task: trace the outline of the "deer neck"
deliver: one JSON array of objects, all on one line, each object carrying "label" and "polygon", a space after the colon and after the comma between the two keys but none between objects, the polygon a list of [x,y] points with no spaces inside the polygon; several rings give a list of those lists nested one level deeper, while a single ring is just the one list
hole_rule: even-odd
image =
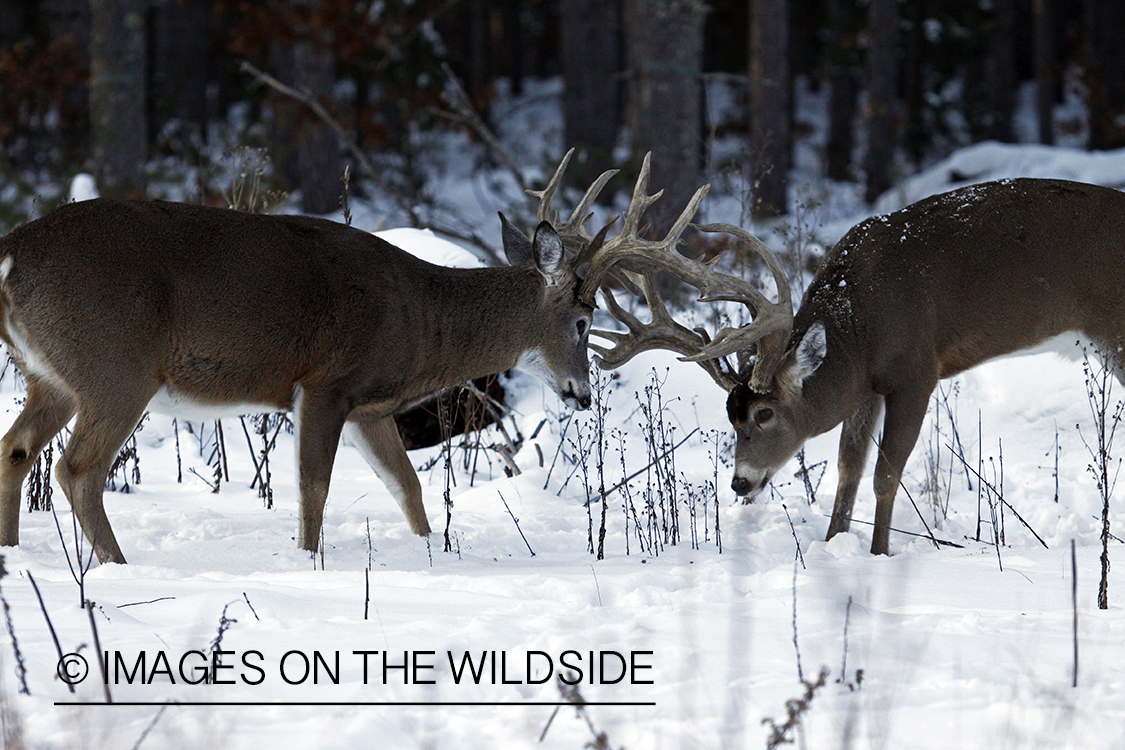
[{"label": "deer neck", "polygon": [[[828,320],[821,318],[825,324],[827,340],[827,350],[824,360],[814,373],[804,381],[801,393],[805,422],[804,429],[810,437],[821,434],[832,429],[853,413],[872,396],[869,379],[864,376],[862,351],[854,336],[834,325]],[[799,330],[808,330],[806,325]]]},{"label": "deer neck", "polygon": [[444,269],[432,285],[432,297],[425,307],[418,340],[427,342],[432,347],[427,356],[418,356],[413,380],[420,395],[476,378],[513,368],[523,353],[537,344],[534,322],[543,298],[542,276],[532,268],[520,266],[483,269]]}]

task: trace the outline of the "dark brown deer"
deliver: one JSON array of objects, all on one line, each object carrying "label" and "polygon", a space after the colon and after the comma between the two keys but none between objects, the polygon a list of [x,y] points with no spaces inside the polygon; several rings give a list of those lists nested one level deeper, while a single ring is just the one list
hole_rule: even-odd
[{"label": "dark brown deer", "polygon": [[[551,224],[542,221],[531,241],[504,221],[505,248],[511,267],[466,270],[432,266],[366,232],[314,217],[260,215],[177,203],[95,200],[65,206],[0,238],[0,334],[28,382],[27,403],[0,445],[0,545],[18,545],[21,483],[41,450],[76,414],[78,419],[55,473],[100,561],[126,562],[103,509],[103,487],[112,459],[147,410],[212,416],[258,410],[292,410],[297,422],[300,513],[298,544],[307,551],[317,549],[332,467],[341,431],[345,428],[401,506],[414,534],[430,533],[419,484],[391,417],[428,393],[480,376],[520,366],[540,375],[572,409],[590,406],[587,342],[593,305]],[[589,191],[565,228],[581,224],[604,179]]]},{"label": "dark brown deer", "polygon": [[[936,383],[990,359],[1024,349],[1069,331],[1087,336],[1125,384],[1125,194],[1109,188],[1058,180],[1014,179],[962,188],[859,223],[833,248],[808,289],[795,318],[785,277],[773,255],[756,239],[734,226],[702,227],[734,233],[764,255],[780,290],[777,303],[698,262],[662,250],[650,260],[700,288],[705,298],[743,301],[755,319],[748,327],[722,329],[712,342],[702,331],[690,331],[670,319],[648,276],[639,277],[653,311],[653,323],[644,325],[607,299],[611,310],[630,332],[607,334],[615,347],[602,351],[601,364],[614,368],[643,348],[670,348],[701,364],[728,393],[728,414],[737,434],[733,490],[752,499],[808,439],[843,423],[839,452],[839,483],[827,538],[849,529],[856,492],[881,412],[883,421],[874,479],[876,506],[871,552],[888,555],[893,504],[904,466],[915,444]],[[724,356],[739,353],[738,367],[725,363]]]}]

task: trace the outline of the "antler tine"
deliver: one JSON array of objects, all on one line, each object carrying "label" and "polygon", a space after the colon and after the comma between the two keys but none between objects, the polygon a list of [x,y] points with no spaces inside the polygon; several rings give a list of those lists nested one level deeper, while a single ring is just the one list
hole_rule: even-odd
[{"label": "antler tine", "polygon": [[759,317],[749,324],[738,328],[726,327],[720,330],[712,340],[688,356],[683,357],[684,361],[699,362],[712,358],[723,357],[742,350],[772,334],[790,333],[792,323],[770,311],[761,313]]},{"label": "antler tine", "polygon": [[553,224],[557,223],[558,212],[555,212],[555,216],[551,216],[551,202],[564,173],[575,150],[571,148],[564,156],[555,172],[544,189],[539,191],[531,190],[525,191],[531,196],[539,199],[537,217],[539,221],[548,221]]},{"label": "antler tine", "polygon": [[[726,328],[716,334],[715,339],[690,358],[721,357],[745,349],[753,343],[758,344],[749,386],[754,390],[764,392],[769,390],[774,376],[784,357],[793,324],[793,313],[791,289],[784,271],[775,254],[758,238],[741,228],[730,224],[717,223],[697,227],[700,231],[729,233],[745,242],[765,261],[775,281],[778,299],[776,303],[770,303],[761,292],[751,287],[753,293],[743,296],[735,295],[724,298],[746,304],[754,318],[752,323],[737,329]],[[714,295],[706,296],[708,300],[721,298]]]},{"label": "antler tine", "polygon": [[651,154],[647,154],[643,161],[630,204],[624,216],[624,225],[619,235],[608,242],[591,258],[590,265],[579,292],[580,298],[592,305],[595,293],[608,273],[618,263],[635,272],[654,266],[670,272],[703,291],[693,279],[703,279],[699,263],[685,258],[675,251],[681,235],[697,212],[700,205],[709,190],[709,185],[701,186],[689,201],[663,240],[644,240],[639,235],[640,224],[644,211],[663,194],[663,190],[651,195],[647,193],[650,171]]},{"label": "antler tine", "polygon": [[611,169],[603,172],[586,191],[583,197],[573,211],[565,226],[571,226],[578,220],[577,229],[583,228],[591,216],[590,209],[607,182],[621,170]]},{"label": "antler tine", "polygon": [[581,267],[584,263],[588,263],[601,248],[608,232],[616,222],[618,217],[614,216],[607,222],[593,239],[583,245],[571,260],[571,267],[576,270]]},{"label": "antler tine", "polygon": [[[688,329],[675,321],[667,310],[659,294],[655,270],[641,274],[624,272],[631,280],[640,285],[649,306],[652,320],[646,325],[620,306],[610,291],[603,289],[603,298],[610,314],[628,329],[627,333],[612,331],[592,330],[592,334],[614,343],[611,349],[591,343],[590,347],[598,353],[597,362],[602,369],[615,369],[642,352],[654,349],[665,349],[684,355],[693,354],[708,342],[705,334]],[[724,390],[730,391],[739,382],[734,374],[724,369],[725,360],[713,357],[697,362]]]},{"label": "antler tine", "polygon": [[622,236],[636,236],[639,230],[641,217],[650,205],[662,196],[663,189],[651,195],[647,194],[650,174],[651,152],[647,152],[643,159],[641,168],[624,219],[624,224],[622,230]]},{"label": "antler tine", "polygon": [[724,233],[733,235],[749,245],[763,260],[771,272],[776,284],[778,295],[778,300],[776,304],[788,309],[792,314],[792,304],[791,291],[786,274],[775,254],[757,237],[738,226],[727,223],[714,223],[705,225],[695,225],[697,230],[712,233]]},{"label": "antler tine", "polygon": [[558,210],[552,212],[552,201],[575,150],[571,148],[565,155],[545,188],[539,191],[527,190],[528,195],[539,199],[537,217],[539,221],[549,221],[555,229],[566,246],[576,253],[582,253],[592,239],[584,230],[591,216],[590,209],[608,181],[620,170],[608,170],[602,173],[587,190],[567,221],[562,223]]}]

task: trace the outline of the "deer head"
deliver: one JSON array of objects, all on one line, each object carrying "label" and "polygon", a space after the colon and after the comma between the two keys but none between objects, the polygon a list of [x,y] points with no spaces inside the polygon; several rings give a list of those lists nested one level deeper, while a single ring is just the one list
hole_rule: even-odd
[{"label": "deer head", "polygon": [[531,241],[500,213],[504,251],[508,262],[514,266],[533,264],[545,281],[540,314],[535,317],[535,323],[540,332],[539,343],[523,353],[516,366],[536,375],[555,391],[571,409],[586,409],[590,407],[589,364],[587,350],[593,307],[580,299],[578,277],[565,260],[565,252],[562,240],[548,221],[540,221]]},{"label": "deer head", "polygon": [[[790,287],[779,260],[758,238],[738,227],[726,223],[695,226],[702,232],[729,234],[746,244],[764,260],[777,286],[777,302],[773,302],[746,280],[714,270],[719,257],[703,262],[685,257],[675,250],[710,187],[705,185],[697,191],[665,237],[653,240],[640,236],[643,211],[661,196],[661,192],[649,195],[650,156],[646,154],[620,234],[606,241],[609,224],[593,238],[585,229],[592,197],[589,191],[566,224],[557,225],[564,243],[577,248],[576,258],[590,263],[578,294],[589,301],[609,276],[616,276],[644,297],[652,318],[646,324],[623,308],[607,288],[602,296],[609,313],[626,328],[625,332],[596,330],[592,334],[611,343],[609,347],[592,344],[600,367],[614,370],[641,352],[653,349],[667,349],[683,355],[680,359],[697,363],[729,394],[728,412],[737,434],[736,467],[732,487],[741,495],[760,492],[774,472],[795,453],[809,436],[799,417],[802,385],[824,357],[825,337],[824,326],[814,326],[791,347],[790,342],[794,318]],[[663,270],[698,290],[700,302],[737,302],[747,306],[753,321],[746,326],[722,328],[712,339],[703,329],[689,329],[673,319],[659,294],[656,277]],[[558,173],[542,194],[540,214],[543,218],[566,162],[565,158]],[[590,190],[596,192],[613,173],[607,171]],[[733,365],[726,357],[737,354]]]}]

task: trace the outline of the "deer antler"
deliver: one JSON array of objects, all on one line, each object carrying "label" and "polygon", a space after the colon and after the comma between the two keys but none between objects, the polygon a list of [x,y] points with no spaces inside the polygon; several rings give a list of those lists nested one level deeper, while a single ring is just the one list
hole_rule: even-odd
[{"label": "deer antler", "polygon": [[[698,225],[700,231],[730,233],[751,246],[767,263],[778,287],[778,301],[774,304],[746,280],[714,270],[718,257],[704,263],[681,255],[676,248],[709,189],[709,185],[700,186],[663,239],[650,240],[640,237],[642,213],[664,193],[648,194],[651,155],[646,153],[620,233],[606,242],[605,238],[614,221],[609,222],[592,238],[586,230],[593,202],[616,170],[605,171],[588,190],[565,224],[559,224],[559,214],[551,215],[551,201],[574,150],[568,152],[545,189],[528,193],[540,199],[539,219],[552,221],[565,245],[576,253],[571,263],[575,269],[588,261],[589,267],[578,291],[579,299],[591,305],[606,276],[619,274],[642,290],[652,314],[652,321],[645,325],[621,307],[607,289],[603,295],[609,313],[626,327],[629,332],[593,331],[613,344],[612,348],[591,345],[599,355],[600,367],[614,369],[641,352],[656,348],[672,350],[701,365],[719,385],[728,391],[745,379],[723,359],[728,355],[746,350],[753,342],[758,344],[750,385],[754,390],[766,391],[783,357],[793,323],[791,291],[778,259],[760,240],[739,227],[727,224]],[[724,328],[711,341],[703,331],[687,329],[672,318],[659,295],[655,280],[655,271],[666,271],[699,290],[701,302],[734,301],[748,306],[754,322],[740,328]]]},{"label": "deer antler", "polygon": [[763,392],[769,391],[773,377],[781,363],[792,331],[794,316],[790,287],[783,268],[776,256],[761,240],[740,227],[723,223],[696,226],[701,231],[712,233],[720,232],[733,235],[749,245],[764,261],[771,272],[777,288],[778,302],[772,303],[759,290],[748,284],[748,294],[742,297],[719,298],[714,296],[704,301],[724,299],[743,303],[748,307],[753,318],[751,323],[738,328],[724,328],[717,333],[714,339],[697,353],[683,359],[687,361],[701,362],[714,357],[721,357],[744,350],[752,344],[757,343],[757,353],[749,384],[752,390]]},{"label": "deer antler", "polygon": [[[602,369],[615,369],[642,352],[654,349],[665,349],[684,355],[694,355],[710,342],[706,333],[703,329],[690,330],[673,319],[659,294],[655,270],[642,274],[626,273],[641,289],[651,311],[652,321],[647,325],[620,306],[610,290],[603,289],[603,298],[611,315],[628,329],[628,333],[595,329],[590,333],[614,343],[611,349],[590,342],[589,347],[598,353],[597,362]],[[729,391],[740,382],[736,372],[731,370],[722,356],[695,361],[725,390]]]},{"label": "deer antler", "polygon": [[[565,223],[561,223],[558,211],[552,212],[551,203],[575,149],[572,148],[566,153],[546,187],[540,191],[527,190],[527,194],[539,199],[538,220],[550,222],[568,249],[575,253],[570,265],[577,269],[581,263],[589,260],[587,256],[594,245],[594,239],[586,231],[586,226],[592,216],[590,209],[605,185],[619,170],[608,170],[602,173],[588,189]],[[611,222],[599,234],[603,237]]]}]

